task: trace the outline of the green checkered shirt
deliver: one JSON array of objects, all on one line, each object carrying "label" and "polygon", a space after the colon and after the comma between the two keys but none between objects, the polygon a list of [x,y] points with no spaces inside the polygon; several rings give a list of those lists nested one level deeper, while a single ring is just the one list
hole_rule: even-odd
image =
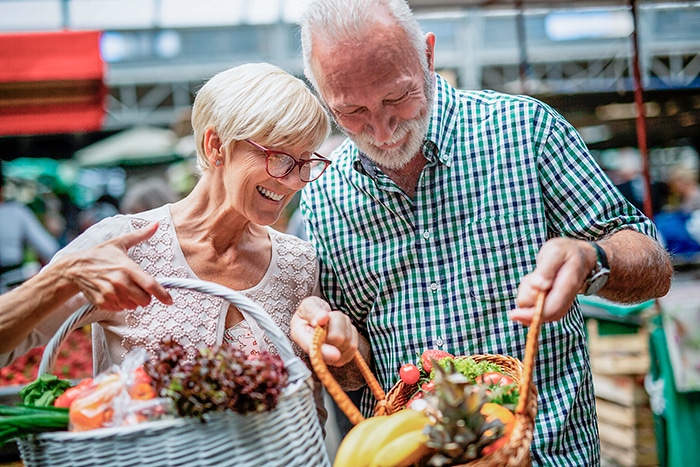
[{"label": "green checkered shirt", "polygon": [[[457,91],[438,75],[435,102],[423,154],[428,161],[418,181],[414,199],[409,198],[347,140],[335,151],[333,163],[321,178],[304,189],[301,205],[311,241],[315,244],[322,264],[321,280],[324,292],[332,307],[347,312],[370,340],[374,356],[374,371],[386,391],[398,380],[398,369],[403,363],[414,362],[425,349],[439,348],[457,355],[492,353],[523,358],[527,328],[509,320],[506,313],[514,307],[518,284],[535,266],[536,253],[547,239],[558,236],[594,240],[626,227],[655,236],[655,226],[624,199],[594,161],[574,128],[552,109],[535,99],[486,91]],[[539,392],[539,406],[532,460],[537,466],[592,466],[600,463],[595,403],[582,315],[577,302],[561,321],[543,325],[540,350],[533,376]],[[365,412],[373,404],[369,397],[364,397]]]}]

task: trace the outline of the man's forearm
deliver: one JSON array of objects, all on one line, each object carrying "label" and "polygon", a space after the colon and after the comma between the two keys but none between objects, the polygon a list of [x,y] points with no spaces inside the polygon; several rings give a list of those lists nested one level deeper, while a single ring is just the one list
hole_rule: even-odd
[{"label": "man's forearm", "polygon": [[606,251],[611,272],[609,280],[605,287],[600,291],[598,295],[613,301],[625,303],[634,303],[664,296],[669,290],[673,273],[673,268],[668,254],[660,244],[650,237],[632,230],[623,230],[597,243]]}]

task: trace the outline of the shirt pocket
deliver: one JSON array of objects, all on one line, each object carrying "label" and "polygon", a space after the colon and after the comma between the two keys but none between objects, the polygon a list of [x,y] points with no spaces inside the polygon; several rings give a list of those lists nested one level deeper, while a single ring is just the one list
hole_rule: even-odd
[{"label": "shirt pocket", "polygon": [[470,297],[480,302],[498,302],[515,299],[519,283],[525,275],[534,270],[537,252],[544,240],[540,239],[539,229],[528,213],[516,213],[507,215],[484,217],[469,222],[465,227],[466,255],[466,283]]}]

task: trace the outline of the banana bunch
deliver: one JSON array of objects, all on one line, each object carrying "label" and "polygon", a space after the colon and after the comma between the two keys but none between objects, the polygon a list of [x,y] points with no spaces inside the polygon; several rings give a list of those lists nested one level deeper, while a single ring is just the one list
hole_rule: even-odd
[{"label": "banana bunch", "polygon": [[335,457],[334,467],[407,467],[413,465],[433,450],[425,445],[429,437],[423,433],[425,427],[432,422],[428,415],[417,410],[405,409],[388,416],[378,416],[366,419],[356,425],[350,430],[341,443]]}]

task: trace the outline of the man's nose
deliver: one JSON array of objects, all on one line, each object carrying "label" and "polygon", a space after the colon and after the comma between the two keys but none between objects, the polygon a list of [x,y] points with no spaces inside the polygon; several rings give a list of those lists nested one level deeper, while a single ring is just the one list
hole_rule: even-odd
[{"label": "man's nose", "polygon": [[392,138],[398,125],[398,118],[390,112],[385,111],[374,114],[368,123],[368,130],[377,143],[388,143]]}]

